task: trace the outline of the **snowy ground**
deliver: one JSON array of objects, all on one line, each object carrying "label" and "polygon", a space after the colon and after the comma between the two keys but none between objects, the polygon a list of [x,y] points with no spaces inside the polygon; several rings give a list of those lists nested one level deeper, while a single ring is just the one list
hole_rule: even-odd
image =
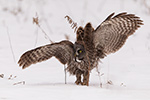
[{"label": "snowy ground", "polygon": [[[150,14],[142,1],[145,0],[31,0],[0,0],[0,41],[1,39],[0,48],[0,75],[4,74],[3,78],[0,77],[0,100],[67,100],[108,100],[150,100],[150,32],[149,28],[150,24]],[[80,25],[84,26],[87,22],[91,22],[95,28],[111,13],[114,12],[118,13],[125,11],[129,13],[133,13],[139,16],[144,20],[144,24],[134,35],[129,38],[123,48],[116,53],[110,55],[104,59],[102,61],[99,66],[99,71],[101,72],[101,76],[99,77],[95,69],[91,73],[90,82],[90,86],[78,86],[74,84],[75,77],[67,74],[67,84],[64,84],[64,66],[58,61],[54,58],[44,62],[37,64],[33,65],[27,69],[23,70],[18,66],[17,62],[22,53],[33,48],[50,43],[44,36],[40,29],[34,24],[33,25],[32,19],[37,13],[40,20],[40,25],[46,32],[50,38],[54,41],[60,41],[65,39],[65,35],[69,35],[71,41],[74,42],[75,40],[75,35],[64,17],[65,15],[69,15],[75,21]],[[9,37],[13,49],[15,60],[13,57],[9,41]],[[146,2],[150,7],[150,2],[146,0]],[[108,84],[107,81],[112,82],[112,84]],[[99,83],[102,83],[102,88],[100,87]]]}]

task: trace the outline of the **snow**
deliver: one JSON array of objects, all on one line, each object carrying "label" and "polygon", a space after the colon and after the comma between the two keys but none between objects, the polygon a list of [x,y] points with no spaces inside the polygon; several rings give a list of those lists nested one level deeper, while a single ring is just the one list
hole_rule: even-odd
[{"label": "snow", "polygon": [[[150,15],[147,9],[144,5],[142,0],[31,0],[0,0],[0,41],[1,39],[0,48],[0,75],[4,74],[3,78],[0,77],[0,100],[61,100],[75,100],[79,99],[84,100],[101,100],[150,100],[150,60],[150,32],[149,28],[150,24]],[[25,51],[44,45],[48,44],[49,42],[41,31],[32,21],[36,14],[38,15],[40,22],[39,22],[41,26],[48,35],[52,41],[57,42],[65,39],[65,35],[67,34],[72,42],[76,41],[75,40],[75,34],[68,23],[64,17],[68,15],[76,22],[80,25],[84,26],[87,22],[91,22],[95,29],[110,13],[115,12],[116,14],[125,11],[129,13],[133,13],[141,17],[144,21],[144,25],[139,29],[136,32],[133,36],[129,37],[127,41],[123,47],[117,52],[113,54],[108,55],[105,59],[103,59],[99,65],[100,76],[95,69],[91,71],[90,84],[88,87],[74,84],[75,78],[74,76],[70,76],[67,72],[67,84],[65,84],[64,79],[64,66],[58,61],[54,58],[48,60],[31,66],[23,71],[18,65],[17,62],[19,58]],[[15,58],[13,59],[12,51],[11,51],[8,34],[9,34]],[[100,83],[102,83],[102,87],[100,87]],[[148,0],[146,0],[149,6]]]}]

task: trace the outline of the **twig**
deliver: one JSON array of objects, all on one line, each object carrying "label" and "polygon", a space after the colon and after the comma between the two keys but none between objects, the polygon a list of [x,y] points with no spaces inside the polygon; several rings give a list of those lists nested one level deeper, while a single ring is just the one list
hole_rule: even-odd
[{"label": "twig", "polygon": [[69,23],[69,25],[70,23],[73,30],[74,28],[74,32],[76,32],[78,27],[77,28],[77,23],[75,23],[67,14],[65,17]]},{"label": "twig", "polygon": [[34,47],[35,45],[35,48],[38,40],[38,30],[37,28],[36,33],[35,43]]},{"label": "twig", "polygon": [[69,35],[66,34],[64,35],[66,40],[70,40]]},{"label": "twig", "polygon": [[[111,83],[109,79],[109,76],[110,72],[109,74],[110,70],[110,61],[108,56],[108,63],[107,76],[107,84],[109,84]],[[107,86],[108,89],[108,85]]]},{"label": "twig", "polygon": [[16,78],[17,76],[10,75],[8,79],[8,80],[12,80]]},{"label": "twig", "polygon": [[13,85],[16,85],[21,84],[25,85],[25,81],[21,81],[21,82],[14,83]]},{"label": "twig", "polygon": [[67,79],[66,70],[66,66],[64,64],[64,68],[65,78],[65,84],[67,84]]},{"label": "twig", "polygon": [[113,83],[110,79],[109,81],[108,79],[107,84],[113,85]]},{"label": "twig", "polygon": [[45,18],[44,20],[45,22],[49,31],[49,32],[53,34],[53,32],[47,20]]},{"label": "twig", "polygon": [[53,42],[52,41],[46,33],[41,27],[39,23],[39,21],[37,14],[36,15],[37,17],[34,18],[33,16],[33,23],[37,23],[36,24],[44,34],[46,39],[48,39],[52,44]]},{"label": "twig", "polygon": [[0,78],[4,78],[4,74],[0,74]]},{"label": "twig", "polygon": [[104,74],[100,75],[100,72],[97,66],[96,68],[98,75],[100,83],[100,86],[102,89],[102,85],[101,76]]},{"label": "twig", "polygon": [[127,86],[123,84],[125,83],[121,83],[120,86],[126,87]]},{"label": "twig", "polygon": [[52,44],[53,42],[46,33],[41,27],[38,23],[38,26],[44,34],[46,39],[48,39]]},{"label": "twig", "polygon": [[9,40],[10,47],[12,54],[14,62],[16,62],[14,53],[13,48],[11,42],[10,35],[9,34],[8,27],[6,26],[8,38]]},{"label": "twig", "polygon": [[108,56],[108,65],[107,76],[107,82],[109,79],[109,75],[110,69],[109,62],[110,64],[109,58]]}]

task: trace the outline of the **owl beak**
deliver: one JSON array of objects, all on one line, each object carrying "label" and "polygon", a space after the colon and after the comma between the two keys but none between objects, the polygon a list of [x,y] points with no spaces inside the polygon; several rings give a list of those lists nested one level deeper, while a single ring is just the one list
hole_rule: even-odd
[{"label": "owl beak", "polygon": [[75,56],[74,60],[77,62],[81,62],[81,59],[80,61],[75,53],[74,58]]},{"label": "owl beak", "polygon": [[74,59],[76,62],[76,56],[78,55],[74,54]]},{"label": "owl beak", "polygon": [[79,57],[75,57],[75,61],[79,63],[82,61],[77,58]]}]

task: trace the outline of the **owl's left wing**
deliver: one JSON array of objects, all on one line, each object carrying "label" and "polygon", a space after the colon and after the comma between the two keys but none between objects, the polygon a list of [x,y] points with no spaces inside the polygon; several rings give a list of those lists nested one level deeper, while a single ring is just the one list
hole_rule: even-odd
[{"label": "owl's left wing", "polygon": [[124,44],[127,38],[135,32],[135,30],[136,30],[141,26],[139,25],[143,25],[142,20],[141,21],[139,17],[138,17],[133,14],[121,13],[113,17],[111,17],[115,14],[113,13],[107,17],[95,30],[93,33],[94,35],[93,39],[94,41],[95,46],[98,52],[99,50],[103,51],[106,54],[114,53],[115,52],[121,48]]},{"label": "owl's left wing", "polygon": [[49,45],[42,46],[32,50],[30,50],[24,53],[20,58],[18,62],[19,66],[21,66],[23,69],[30,66],[32,64],[34,64],[38,62],[44,61],[49,59],[53,56],[57,58],[62,64],[66,64],[69,63],[73,56],[73,43],[69,41],[61,41],[61,42],[49,44]]}]

